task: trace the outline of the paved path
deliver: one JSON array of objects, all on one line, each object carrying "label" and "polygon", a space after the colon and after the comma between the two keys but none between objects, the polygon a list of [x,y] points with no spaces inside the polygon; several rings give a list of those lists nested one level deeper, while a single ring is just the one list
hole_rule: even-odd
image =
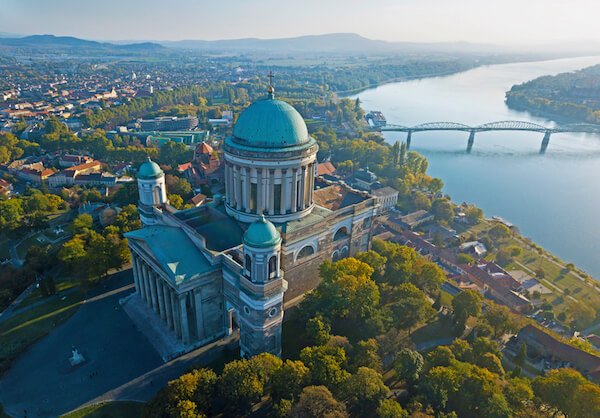
[{"label": "paved path", "polygon": [[4,321],[11,316],[14,315],[15,311],[21,311],[17,307],[36,287],[37,283],[33,283],[20,294],[0,315],[0,322]]},{"label": "paved path", "polygon": [[[73,317],[36,343],[18,358],[0,382],[0,400],[6,412],[14,416],[22,417],[26,409],[28,418],[43,417],[55,417],[89,402],[144,375],[162,365],[162,361],[143,335],[137,330],[119,305],[119,299],[131,293],[132,270],[126,270],[110,277],[92,293]],[[74,370],[68,362],[73,345],[84,355],[86,361]]]}]

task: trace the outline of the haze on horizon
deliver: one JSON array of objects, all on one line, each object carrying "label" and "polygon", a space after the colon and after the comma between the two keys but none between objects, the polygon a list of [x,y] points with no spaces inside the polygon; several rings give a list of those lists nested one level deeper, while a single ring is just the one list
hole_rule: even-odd
[{"label": "haze on horizon", "polygon": [[600,3],[593,0],[459,0],[381,0],[374,2],[359,0],[232,0],[225,2],[211,2],[204,0],[105,0],[101,2],[74,0],[3,0],[0,32],[24,35],[39,34],[50,34],[98,40],[181,40],[185,39],[206,40],[248,38],[277,38],[340,32],[353,32],[372,39],[418,42],[465,42],[511,45],[524,45],[565,42],[600,41],[600,27],[597,23],[597,17],[600,13]]}]

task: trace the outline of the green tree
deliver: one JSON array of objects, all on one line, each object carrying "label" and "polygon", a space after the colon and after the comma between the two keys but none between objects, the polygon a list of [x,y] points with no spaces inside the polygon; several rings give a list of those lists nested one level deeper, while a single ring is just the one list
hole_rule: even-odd
[{"label": "green tree", "polygon": [[91,215],[83,213],[79,215],[73,220],[71,225],[71,229],[74,234],[85,234],[91,230],[93,225],[93,219]]},{"label": "green tree", "polygon": [[228,409],[239,411],[246,411],[263,396],[264,385],[251,363],[247,360],[242,359],[229,362],[225,366],[219,381],[219,395],[223,398],[223,402]]},{"label": "green tree", "polygon": [[494,338],[498,338],[505,334],[516,330],[517,326],[514,316],[509,310],[508,308],[498,304],[488,304],[484,316],[484,318],[494,330]]},{"label": "green tree", "polygon": [[490,238],[496,241],[508,237],[510,234],[510,229],[505,225],[501,223],[497,223],[488,231],[488,236],[489,234]]},{"label": "green tree", "polygon": [[533,399],[533,391],[529,380],[521,378],[510,378],[506,383],[503,389],[504,394],[507,401],[513,410],[518,410],[522,408]]},{"label": "green tree", "polygon": [[477,360],[477,365],[488,370],[493,373],[503,376],[505,372],[504,371],[500,358],[495,355],[491,353],[485,353]]},{"label": "green tree", "polygon": [[430,351],[427,355],[427,364],[428,368],[442,366],[446,367],[451,365],[455,361],[455,357],[450,347],[446,346],[439,346]]},{"label": "green tree", "polygon": [[465,290],[454,297],[452,301],[453,313],[453,318],[458,330],[464,330],[468,318],[472,316],[477,317],[481,312],[482,299],[480,294],[472,290]]},{"label": "green tree", "polygon": [[432,211],[435,217],[436,221],[448,222],[453,219],[454,215],[454,209],[452,203],[447,199],[436,199],[432,204]]},{"label": "green tree", "polygon": [[192,187],[190,183],[186,179],[177,177],[168,173],[165,178],[166,187],[169,193],[176,194],[180,196],[184,199],[190,198],[192,193]]},{"label": "green tree", "polygon": [[296,400],[302,390],[308,383],[310,376],[310,370],[300,361],[288,360],[284,362],[282,366],[273,373],[271,388],[271,394],[274,400],[278,401],[282,399],[288,399],[292,401]]},{"label": "green tree", "polygon": [[309,342],[313,345],[325,345],[330,340],[331,336],[331,327],[323,318],[321,314],[307,320],[306,331]]},{"label": "green tree", "polygon": [[394,369],[398,378],[407,382],[411,387],[416,383],[418,379],[424,364],[424,360],[421,354],[416,351],[406,348],[399,351],[396,355],[394,361]]},{"label": "green tree", "polygon": [[376,409],[376,418],[408,418],[408,412],[403,409],[399,403],[392,399],[384,399]]},{"label": "green tree", "polygon": [[379,353],[379,345],[376,339],[373,338],[365,340],[361,340],[355,345],[350,358],[353,370],[356,370],[360,367],[367,367],[380,372],[382,369],[382,362]]},{"label": "green tree", "polygon": [[262,353],[252,357],[249,361],[249,363],[254,372],[259,378],[262,384],[266,386],[269,384],[273,375],[283,364],[281,359],[274,355],[269,353]]},{"label": "green tree", "polygon": [[387,262],[387,257],[383,256],[372,250],[364,252],[358,253],[355,258],[369,265],[373,270],[373,274],[372,276],[374,280],[379,281],[381,280],[385,271],[385,267]]},{"label": "green tree", "polygon": [[180,210],[184,208],[184,202],[182,197],[176,194],[168,194],[168,199],[171,206],[175,207],[175,208]]},{"label": "green tree", "polygon": [[324,385],[335,391],[339,389],[349,376],[349,373],[343,369],[343,365],[346,361],[346,354],[344,349],[339,347],[319,346],[314,347],[306,347],[301,350],[300,357],[301,361],[307,366],[310,371],[311,377],[310,381],[314,385]]},{"label": "green tree", "polygon": [[389,389],[384,383],[381,375],[375,370],[365,367],[359,367],[356,373],[349,378],[346,387],[347,398],[353,411],[355,411],[357,416],[365,416],[377,408],[380,403],[389,395]]},{"label": "green tree", "polygon": [[304,388],[297,403],[292,408],[290,415],[291,418],[346,418],[348,415],[343,404],[337,401],[327,387],[323,386],[309,386]]},{"label": "green tree", "polygon": [[446,276],[443,270],[435,263],[419,259],[415,266],[414,274],[411,279],[411,281],[417,288],[430,295],[434,295],[438,293],[441,285],[445,280]]},{"label": "green tree", "polygon": [[392,315],[393,320],[395,325],[402,329],[409,329],[409,334],[416,325],[429,319],[436,313],[424,293],[411,283],[403,283],[394,290],[395,301],[389,305]]}]

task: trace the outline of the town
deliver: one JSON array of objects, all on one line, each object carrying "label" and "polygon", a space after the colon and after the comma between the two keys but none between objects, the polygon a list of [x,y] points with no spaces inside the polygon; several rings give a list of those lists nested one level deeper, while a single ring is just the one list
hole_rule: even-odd
[{"label": "town", "polygon": [[478,52],[442,55],[426,52],[409,59],[384,52],[364,53],[365,65],[343,54],[276,51],[263,63],[260,50],[204,51],[156,43],[113,44],[44,35],[0,40],[0,416],[15,417],[193,417],[216,416],[297,417],[454,417],[596,416],[600,411],[600,287],[593,275],[553,254],[520,232],[519,226],[470,202],[453,201],[441,178],[431,176],[430,161],[401,136],[386,136],[385,125],[402,125],[351,92],[404,77],[422,79],[457,73],[493,62],[510,62],[518,54],[491,57]]}]

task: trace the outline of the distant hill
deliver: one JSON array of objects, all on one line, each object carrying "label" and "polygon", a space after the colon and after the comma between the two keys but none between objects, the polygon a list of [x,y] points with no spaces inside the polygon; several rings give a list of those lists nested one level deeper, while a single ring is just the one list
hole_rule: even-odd
[{"label": "distant hill", "polygon": [[93,41],[67,36],[43,35],[33,35],[17,38],[0,38],[0,46],[13,47],[44,48],[52,48],[56,49],[65,48],[82,48],[98,50],[112,50],[135,51],[153,51],[166,49],[164,46],[156,43],[146,42],[118,45],[110,43]]},{"label": "distant hill", "polygon": [[334,34],[311,35],[288,38],[265,39],[253,38],[208,41],[202,40],[162,41],[161,44],[168,47],[194,49],[210,51],[258,51],[281,52],[354,52],[423,52],[438,51],[467,52],[490,51],[496,47],[486,45],[472,44],[463,42],[449,43],[428,43],[394,42],[370,39],[354,33],[332,33]]}]

